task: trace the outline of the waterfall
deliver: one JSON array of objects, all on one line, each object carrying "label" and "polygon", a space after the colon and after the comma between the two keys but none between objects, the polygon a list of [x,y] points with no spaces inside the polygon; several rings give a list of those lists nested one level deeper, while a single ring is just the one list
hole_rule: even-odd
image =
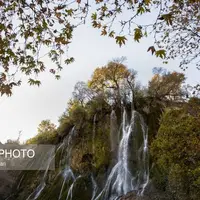
[{"label": "waterfall", "polygon": [[149,131],[145,130],[146,124],[145,126],[144,120],[141,115],[140,115],[143,131],[144,134],[145,132],[144,137],[143,155],[142,160],[144,164],[144,168],[143,179],[144,180],[141,191],[140,190],[140,195],[143,195],[145,189],[149,181],[149,159],[148,144],[148,132]]},{"label": "waterfall", "polygon": [[[74,174],[71,168],[70,167],[70,161],[71,153],[73,146],[73,138],[75,135],[75,127],[73,127],[68,136],[63,142],[64,142],[62,154],[63,154],[64,149],[65,151],[64,159],[65,167],[65,168],[62,174],[63,174],[63,181],[59,196],[58,200],[60,200],[62,197],[63,190],[65,186],[65,184],[72,180],[73,183],[72,184],[70,188],[72,187],[74,186],[72,186],[76,179]],[[69,189],[68,193],[72,193],[70,191],[73,189],[69,190],[71,189]]]},{"label": "waterfall", "polygon": [[47,167],[44,174],[40,184],[39,185],[34,192],[30,194],[26,200],[33,200],[31,199],[35,200],[39,197],[41,193],[44,189],[46,185],[46,180],[49,168],[51,163],[55,156],[54,151],[52,151],[49,158]]},{"label": "waterfall", "polygon": [[65,169],[63,174],[64,178],[61,189],[58,200],[60,200],[62,197],[63,190],[66,183],[68,181],[72,179],[74,181],[75,180],[75,176],[74,176],[73,172],[69,166],[68,165]]},{"label": "waterfall", "polygon": [[92,185],[93,186],[92,199],[90,200],[94,200],[95,197],[98,189],[98,187],[93,175],[92,173],[91,177]]},{"label": "waterfall", "polygon": [[[57,147],[56,152],[52,152],[49,158],[48,164],[42,179],[40,183],[36,189],[30,194],[26,200],[35,200],[39,197],[46,186],[46,180],[48,173],[49,167],[52,161],[55,157],[57,152],[61,149],[62,151],[62,156],[64,157],[64,161],[66,164],[66,166],[63,172],[63,177],[64,179],[60,193],[60,199],[62,196],[62,191],[67,180],[68,181],[71,177],[74,181],[75,178],[73,173],[69,166],[71,152],[73,145],[73,137],[75,134],[75,127],[73,127],[66,138],[65,138],[61,144]],[[62,163],[61,164],[62,159],[59,165],[63,164]],[[63,155],[64,154],[66,155]]]},{"label": "waterfall", "polygon": [[[108,176],[105,182],[104,187],[101,191],[97,181],[92,171],[90,174],[91,192],[91,196],[89,200],[117,200],[122,195],[126,194],[131,191],[135,191],[137,195],[142,196],[149,180],[148,148],[148,134],[147,127],[142,116],[137,111],[133,111],[130,119],[127,114],[126,110],[124,109],[121,126],[118,126],[117,121],[117,117],[114,110],[111,112],[110,121],[110,132],[111,148],[115,161],[110,167],[112,167]],[[77,174],[75,175],[70,167],[71,161],[71,154],[74,144],[76,133],[74,126],[71,131],[57,148],[56,152],[61,151],[61,159],[59,165],[60,172],[57,176],[61,175],[60,190],[58,194],[58,200],[65,198],[68,200],[76,200],[75,195],[77,191],[76,187],[80,182],[84,175]],[[48,166],[40,183],[40,184],[36,189],[26,200],[35,200],[39,197],[46,186],[46,178],[48,174]],[[92,150],[95,154],[96,122],[96,114],[93,119],[92,140]],[[66,195],[66,187],[67,189],[67,199],[65,195]],[[62,167],[64,164],[64,170]]]},{"label": "waterfall", "polygon": [[122,129],[122,137],[119,145],[118,154],[118,159],[116,165],[112,169],[109,175],[104,188],[100,194],[94,200],[115,200],[120,196],[125,194],[131,191],[136,191],[138,195],[142,195],[147,184],[149,179],[148,158],[147,135],[147,128],[142,117],[138,112],[134,111],[132,112],[132,116],[130,122],[129,122],[127,114],[125,110],[123,114]]},{"label": "waterfall", "polygon": [[68,194],[66,200],[72,200],[73,196],[73,189],[75,184],[77,180],[81,178],[82,176],[81,175],[77,177],[71,185],[68,191]]},{"label": "waterfall", "polygon": [[18,184],[17,187],[17,191],[19,189],[24,178],[24,174],[20,179]]}]

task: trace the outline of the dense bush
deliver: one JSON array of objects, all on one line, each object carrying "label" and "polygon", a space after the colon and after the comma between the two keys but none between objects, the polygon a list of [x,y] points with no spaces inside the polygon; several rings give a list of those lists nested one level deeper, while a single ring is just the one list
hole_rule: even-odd
[{"label": "dense bush", "polygon": [[47,132],[39,134],[38,134],[34,137],[28,140],[27,139],[27,144],[54,144],[58,143],[58,135],[56,131],[52,132]]},{"label": "dense bush", "polygon": [[62,139],[64,137],[68,134],[74,125],[70,117],[65,113],[60,117],[59,121],[59,125],[57,129],[57,131],[60,137],[61,135]]},{"label": "dense bush", "polygon": [[27,139],[27,144],[57,144],[59,141],[58,132],[57,134],[56,126],[49,120],[44,120],[39,124],[38,129],[38,134],[34,137],[28,140]]},{"label": "dense bush", "polygon": [[191,107],[196,110],[200,108],[198,104],[192,100],[188,105],[183,108],[179,109],[169,109],[165,111],[162,117],[159,130],[156,138],[153,142],[151,146],[151,153],[154,161],[157,166],[162,172],[167,180],[166,184],[166,188],[173,194],[175,199],[188,199],[195,200],[199,199],[200,193],[200,113],[194,115],[191,109]]}]

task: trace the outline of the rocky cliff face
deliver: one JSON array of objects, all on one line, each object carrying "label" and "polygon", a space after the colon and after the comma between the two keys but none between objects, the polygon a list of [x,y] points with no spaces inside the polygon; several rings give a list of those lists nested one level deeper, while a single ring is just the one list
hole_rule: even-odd
[{"label": "rocky cliff face", "polygon": [[0,200],[3,200],[11,194],[12,190],[12,189],[17,183],[17,178],[19,174],[19,172],[15,171],[16,172],[12,171],[6,171],[0,170]]},{"label": "rocky cliff face", "polygon": [[154,193],[152,192],[147,195],[142,196],[138,196],[134,193],[136,192],[131,192],[121,197],[119,200],[172,200],[172,197],[168,195],[170,194],[164,194],[161,192]]},{"label": "rocky cliff face", "polygon": [[9,194],[11,190],[10,186],[12,186],[13,182],[13,178],[5,171],[0,171],[0,185],[1,183],[0,192],[0,200],[2,200]]},{"label": "rocky cliff face", "polygon": [[149,182],[142,196],[138,196],[137,193],[137,191],[132,191],[128,193],[127,194],[120,197],[119,200],[171,200],[174,198],[167,192],[165,192],[157,189],[153,183],[154,182],[150,181]]}]

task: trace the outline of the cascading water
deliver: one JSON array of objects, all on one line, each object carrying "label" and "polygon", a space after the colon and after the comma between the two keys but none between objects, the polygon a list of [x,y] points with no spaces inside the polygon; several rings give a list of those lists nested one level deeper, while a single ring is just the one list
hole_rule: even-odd
[{"label": "cascading water", "polygon": [[51,154],[48,161],[48,164],[43,177],[41,182],[34,192],[30,194],[26,200],[35,200],[39,197],[41,193],[44,189],[46,185],[46,180],[49,168],[50,165],[55,156],[54,154],[53,156],[54,152],[51,152]]},{"label": "cascading water", "polygon": [[68,191],[68,194],[66,200],[72,200],[73,198],[73,189],[75,184],[77,180],[81,178],[82,176],[81,175],[77,177],[71,185]]},{"label": "cascading water", "polygon": [[68,165],[65,169],[63,174],[64,178],[60,192],[58,200],[60,200],[62,197],[63,192],[66,182],[70,180],[74,181],[75,180],[75,176],[74,176],[73,172],[69,166]]},{"label": "cascading water", "polygon": [[[148,159],[147,128],[142,117],[137,111],[133,111],[130,121],[128,118],[126,110],[124,110],[122,124],[119,131],[116,114],[112,111],[110,119],[111,119],[110,130],[111,147],[112,155],[115,157],[111,163],[112,168],[106,180],[104,188],[99,192],[100,188],[94,176],[93,171],[88,177],[91,184],[89,189],[91,193],[87,200],[117,200],[120,196],[134,190],[138,195],[142,195],[148,182],[149,178]],[[57,152],[61,150],[61,158],[59,164],[60,171],[57,176],[61,177],[60,190],[57,197],[58,200],[62,200],[66,198],[66,200],[76,200],[76,196],[74,196],[77,190],[76,188],[85,175],[76,174],[75,175],[70,167],[71,161],[71,154],[75,139],[75,128],[73,128],[57,149]],[[40,185],[36,189],[26,200],[34,200],[38,199],[46,186],[46,179],[48,172],[48,168],[47,168],[42,179]],[[95,114],[93,121],[92,152],[95,153],[95,149],[96,123],[96,116]],[[65,166],[63,170],[62,166]],[[67,195],[65,194],[67,189]]]},{"label": "cascading water", "polygon": [[91,175],[91,180],[93,188],[92,197],[92,199],[90,200],[94,200],[98,190],[98,187],[93,175]]},{"label": "cascading water", "polygon": [[[71,168],[70,167],[70,158],[73,145],[73,138],[75,134],[75,127],[73,127],[68,136],[63,142],[64,142],[62,152],[64,159],[65,167],[63,173],[62,171],[63,181],[62,186],[60,192],[58,200],[60,200],[62,197],[63,191],[66,183],[70,181],[74,182],[76,179],[74,174]],[[63,154],[64,149],[65,151]]]},{"label": "cascading water", "polygon": [[[59,199],[62,197],[62,191],[66,182],[71,179],[75,180],[75,177],[70,167],[69,166],[69,161],[71,153],[72,146],[72,141],[75,131],[75,127],[73,127],[69,134],[58,147],[55,154],[50,156],[49,159],[48,165],[46,169],[43,177],[40,184],[39,185],[35,190],[34,192],[30,194],[26,200],[34,200],[38,199],[38,198],[46,186],[46,180],[48,173],[49,167],[51,163],[52,159],[54,159],[56,155],[56,154],[61,148],[63,154],[66,152],[66,155],[63,155],[64,158],[64,162],[66,163],[66,166],[62,173],[63,175],[64,180],[63,181],[62,187],[60,192]],[[53,151],[52,154],[54,153]],[[64,151],[65,149],[65,152]],[[61,163],[60,164],[61,166]]]},{"label": "cascading water", "polygon": [[115,200],[120,196],[125,194],[131,191],[136,191],[138,195],[142,195],[146,186],[148,182],[149,177],[148,160],[147,133],[147,128],[141,115],[137,112],[133,110],[132,117],[129,123],[127,115],[125,109],[123,114],[122,131],[122,136],[119,147],[118,152],[118,158],[117,162],[111,171],[104,188],[100,194],[94,200]]}]

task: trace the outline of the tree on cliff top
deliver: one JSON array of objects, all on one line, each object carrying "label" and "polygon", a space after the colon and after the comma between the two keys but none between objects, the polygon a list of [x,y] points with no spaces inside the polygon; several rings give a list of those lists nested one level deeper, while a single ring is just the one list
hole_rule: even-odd
[{"label": "tree on cliff top", "polygon": [[154,67],[154,74],[153,78],[149,81],[149,85],[148,90],[149,95],[153,97],[158,100],[174,100],[172,101],[179,100],[183,100],[184,96],[184,94],[186,98],[186,94],[184,92],[183,87],[182,87],[185,80],[186,79],[184,74],[183,73],[173,72],[166,72],[164,69],[160,68],[158,69],[157,67],[157,71]]},{"label": "tree on cliff top", "polygon": [[114,101],[116,104],[121,105],[121,102],[126,99],[123,99],[129,96],[134,96],[135,82],[136,75],[136,71],[128,69],[123,63],[124,59],[123,57],[110,62],[105,66],[96,68],[96,69],[93,74],[91,80],[87,81],[90,88],[98,94],[103,94],[108,101]]},{"label": "tree on cliff top", "polygon": [[25,143],[30,144],[53,144],[57,142],[58,138],[57,129],[56,130],[56,125],[54,124],[49,120],[43,120],[38,126],[38,132],[36,136],[26,141],[28,142]]}]

